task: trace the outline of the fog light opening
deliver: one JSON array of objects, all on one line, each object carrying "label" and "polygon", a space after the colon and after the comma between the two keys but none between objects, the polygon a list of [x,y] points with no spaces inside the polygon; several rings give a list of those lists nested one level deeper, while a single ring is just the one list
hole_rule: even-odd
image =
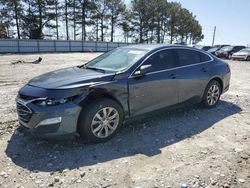
[{"label": "fog light opening", "polygon": [[54,117],[56,118],[52,118],[46,119],[40,122],[36,127],[44,125],[56,124],[61,123],[62,119],[62,117]]}]

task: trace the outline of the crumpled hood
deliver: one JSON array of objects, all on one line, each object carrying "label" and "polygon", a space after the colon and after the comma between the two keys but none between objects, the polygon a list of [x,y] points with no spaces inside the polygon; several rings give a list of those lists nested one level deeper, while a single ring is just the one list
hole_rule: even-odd
[{"label": "crumpled hood", "polygon": [[103,82],[111,81],[116,73],[104,73],[98,72],[94,70],[87,69],[76,67],[70,67],[72,68],[67,68],[58,70],[44,74],[34,78],[28,82],[28,86],[29,85],[42,88],[51,89],[67,89],[97,84]]}]

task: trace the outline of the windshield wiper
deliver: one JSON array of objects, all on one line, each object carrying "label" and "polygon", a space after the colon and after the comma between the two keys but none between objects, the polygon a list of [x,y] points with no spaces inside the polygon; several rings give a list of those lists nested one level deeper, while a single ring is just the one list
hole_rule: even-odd
[{"label": "windshield wiper", "polygon": [[105,70],[98,68],[92,67],[84,66],[84,68],[94,70],[100,72],[105,73]]}]

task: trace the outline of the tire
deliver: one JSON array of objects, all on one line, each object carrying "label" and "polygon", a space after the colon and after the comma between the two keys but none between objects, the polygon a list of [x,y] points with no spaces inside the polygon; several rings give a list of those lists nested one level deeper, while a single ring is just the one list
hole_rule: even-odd
[{"label": "tire", "polygon": [[101,99],[96,99],[92,102],[85,106],[84,106],[79,118],[78,123],[78,132],[82,138],[86,140],[88,142],[94,143],[98,143],[105,142],[111,139],[119,130],[122,125],[124,117],[123,110],[121,106],[116,102],[110,99],[106,98],[99,98]]},{"label": "tire", "polygon": [[250,61],[250,56],[248,56],[246,60],[246,61]]},{"label": "tire", "polygon": [[219,82],[215,80],[211,80],[208,84],[206,88],[204,93],[202,102],[205,107],[207,108],[211,108],[216,106],[220,99],[221,93],[221,86]]},{"label": "tire", "polygon": [[227,57],[227,59],[230,59],[228,60],[232,59],[232,55],[230,53]]}]

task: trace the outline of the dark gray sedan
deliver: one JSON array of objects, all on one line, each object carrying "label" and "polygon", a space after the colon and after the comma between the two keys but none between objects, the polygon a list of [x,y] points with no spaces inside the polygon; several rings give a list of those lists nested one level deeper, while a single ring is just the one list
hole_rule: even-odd
[{"label": "dark gray sedan", "polygon": [[229,89],[230,75],[230,68],[228,64],[204,51],[179,45],[134,45],[115,49],[100,56],[84,65],[59,70],[42,75],[35,78],[30,81],[20,90],[16,99],[17,105],[17,109],[20,125],[29,131],[36,135],[48,138],[53,137],[71,135],[78,135],[91,142],[102,142],[106,141],[114,136],[122,125],[124,120],[130,118],[157,110],[162,109],[171,109],[196,103],[201,103],[206,107],[210,108],[215,106],[218,102],[221,95]]}]

